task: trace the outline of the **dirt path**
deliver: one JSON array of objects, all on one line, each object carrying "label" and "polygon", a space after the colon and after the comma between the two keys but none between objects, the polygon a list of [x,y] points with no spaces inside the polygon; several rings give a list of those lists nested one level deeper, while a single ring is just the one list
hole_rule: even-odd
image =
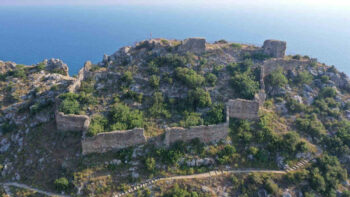
[{"label": "dirt path", "polygon": [[11,197],[13,196],[10,191],[9,188],[9,186],[16,187],[29,190],[42,194],[53,197],[71,197],[67,195],[65,195],[57,194],[49,192],[48,192],[38,189],[28,186],[27,185],[14,182],[8,182],[4,183],[0,183],[4,188],[8,196],[9,195]]}]

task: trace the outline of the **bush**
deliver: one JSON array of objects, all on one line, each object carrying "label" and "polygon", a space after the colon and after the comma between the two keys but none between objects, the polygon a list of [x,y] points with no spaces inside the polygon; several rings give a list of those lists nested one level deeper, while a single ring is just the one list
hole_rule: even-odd
[{"label": "bush", "polygon": [[78,101],[76,100],[66,99],[64,100],[63,100],[60,106],[60,111],[64,113],[65,114],[79,114],[80,110],[80,105]]},{"label": "bush", "polygon": [[308,72],[306,71],[302,71],[304,72],[299,72],[294,81],[297,85],[310,84],[312,81],[313,80],[313,76]]},{"label": "bush", "polygon": [[6,134],[17,130],[18,129],[17,125],[9,121],[6,121],[6,122],[1,125],[0,124],[0,129],[2,132],[2,134]]},{"label": "bush", "polygon": [[133,76],[132,72],[128,71],[124,72],[124,73],[122,77],[123,82],[127,82],[125,83],[130,84],[133,82]]},{"label": "bush", "polygon": [[265,182],[265,189],[266,189],[268,193],[272,194],[277,195],[279,191],[279,187],[278,186],[273,180],[269,179],[268,178]]},{"label": "bush", "polygon": [[200,86],[202,85],[204,81],[204,77],[200,76],[202,75],[197,74],[197,72],[193,70],[188,68],[184,68],[178,67],[177,69],[176,67],[175,74],[176,78],[183,82],[186,85],[191,88],[195,88]]},{"label": "bush", "polygon": [[157,75],[152,75],[149,80],[150,86],[154,88],[158,88],[159,87],[160,77],[156,76]]},{"label": "bush", "polygon": [[58,191],[64,191],[68,189],[69,187],[69,182],[67,178],[63,177],[60,178],[55,180],[54,183],[55,186]]},{"label": "bush", "polygon": [[206,90],[199,88],[194,89],[196,90],[191,90],[188,92],[187,103],[188,105],[194,109],[205,107],[207,107],[211,105],[211,98],[209,92],[205,91]]},{"label": "bush", "polygon": [[316,115],[314,114],[310,115],[312,116],[305,116],[305,118],[297,118],[296,121],[296,126],[298,130],[309,134],[313,137],[319,137],[326,133],[326,131],[322,123],[318,120]]},{"label": "bush", "polygon": [[166,110],[166,106],[164,103],[164,99],[162,93],[163,92],[155,92],[152,98],[152,105],[149,109],[149,113],[152,117],[161,118],[170,118],[171,114]]},{"label": "bush", "polygon": [[282,87],[288,83],[288,81],[283,72],[282,68],[279,68],[277,69],[267,76],[266,81],[268,85],[275,87]]},{"label": "bush", "polygon": [[226,116],[224,112],[224,105],[222,104],[215,104],[217,105],[213,105],[210,110],[206,113],[204,117],[205,123],[206,125],[217,124],[224,122],[225,122],[225,118]]},{"label": "bush", "polygon": [[233,78],[232,76],[231,83],[233,88],[240,98],[249,99],[253,99],[255,94],[257,93],[259,89],[259,85],[257,81],[254,81],[252,77],[247,74],[236,74]]},{"label": "bush", "polygon": [[185,112],[184,116],[184,120],[180,121],[180,125],[183,127],[187,127],[201,125],[203,124],[203,120],[200,116],[200,114],[196,113],[191,113]]},{"label": "bush", "polygon": [[123,130],[137,128],[143,128],[143,113],[138,110],[132,110],[127,106],[123,104],[118,103],[113,105],[109,113],[110,126],[110,130]]},{"label": "bush", "polygon": [[206,84],[208,84],[210,86],[214,86],[216,85],[217,79],[216,75],[212,74],[213,73],[209,73],[205,75]]},{"label": "bush", "polygon": [[321,90],[319,93],[319,97],[322,98],[329,98],[327,97],[334,98],[337,94],[336,89],[331,87],[326,87],[322,89]]},{"label": "bush", "polygon": [[108,120],[104,117],[101,115],[95,115],[92,119],[87,134],[89,136],[93,136],[98,134],[99,133],[104,132],[108,124]]},{"label": "bush", "polygon": [[322,75],[321,78],[321,82],[324,83],[328,83],[329,81],[329,77],[326,75]]},{"label": "bush", "polygon": [[230,46],[235,49],[241,49],[242,45],[238,43],[231,43]]},{"label": "bush", "polygon": [[145,165],[147,170],[151,172],[152,172],[154,171],[156,166],[156,162],[154,158],[152,157],[148,157],[145,161]]}]

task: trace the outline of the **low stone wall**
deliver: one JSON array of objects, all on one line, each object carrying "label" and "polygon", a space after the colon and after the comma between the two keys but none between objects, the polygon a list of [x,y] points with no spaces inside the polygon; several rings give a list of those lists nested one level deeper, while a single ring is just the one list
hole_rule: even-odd
[{"label": "low stone wall", "polygon": [[228,122],[226,123],[221,123],[223,124],[205,126],[205,125],[187,128],[178,127],[168,128],[166,129],[165,134],[164,145],[168,146],[173,143],[180,140],[183,141],[189,141],[193,139],[198,138],[200,141],[204,143],[215,142],[222,140],[223,140],[228,136],[229,126]]},{"label": "low stone wall", "polygon": [[93,137],[87,138],[86,139],[82,141],[82,153],[84,154],[95,153],[101,153],[112,150],[116,150],[132,146],[146,143],[146,138],[144,134],[144,129],[137,128],[135,129],[123,131],[116,131],[110,132],[100,133]]},{"label": "low stone wall", "polygon": [[75,81],[68,87],[68,91],[74,93],[79,87],[80,89],[81,83],[85,78],[87,78],[88,73],[92,66],[92,63],[89,61],[87,61],[84,65],[84,66],[79,72]]},{"label": "low stone wall", "polygon": [[254,100],[234,99],[236,100],[229,100],[227,104],[229,117],[243,119],[256,119],[260,116],[258,116],[259,108],[259,102]]},{"label": "low stone wall", "polygon": [[57,112],[55,115],[57,130],[62,131],[87,131],[88,128],[90,124],[90,119],[88,116],[84,115],[65,115],[65,114],[61,112]]}]

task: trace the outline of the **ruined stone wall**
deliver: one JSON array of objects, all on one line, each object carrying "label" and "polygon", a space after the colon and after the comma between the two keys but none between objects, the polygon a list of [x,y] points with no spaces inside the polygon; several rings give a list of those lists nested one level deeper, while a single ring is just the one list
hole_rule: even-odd
[{"label": "ruined stone wall", "polygon": [[215,142],[222,140],[224,140],[228,135],[229,126],[228,122],[224,123],[215,125],[211,125],[205,126],[205,125],[187,128],[178,127],[168,128],[166,129],[165,134],[164,145],[168,146],[173,143],[180,140],[183,141],[189,141],[193,139],[197,138],[202,142],[204,143]]},{"label": "ruined stone wall", "polygon": [[81,84],[82,81],[87,78],[89,74],[89,70],[91,69],[92,65],[93,64],[89,61],[87,61],[84,66],[79,72],[75,81],[68,87],[68,91],[73,93],[77,91],[76,90],[80,88]]},{"label": "ruined stone wall", "polygon": [[285,41],[273,40],[265,40],[264,43],[262,48],[263,48],[264,53],[274,58],[283,58],[285,56],[286,48],[286,43]]},{"label": "ruined stone wall", "polygon": [[229,114],[229,117],[243,119],[256,119],[260,116],[258,116],[259,108],[259,102],[254,100],[234,99],[236,100],[229,100],[227,103],[228,110]]},{"label": "ruined stone wall", "polygon": [[55,115],[57,130],[62,131],[83,131],[83,132],[87,131],[88,128],[90,124],[90,119],[88,116],[84,115],[75,115],[69,114],[71,115],[65,115],[65,114],[61,112],[57,112]]},{"label": "ruined stone wall", "polygon": [[264,61],[261,67],[263,67],[264,71],[263,73],[263,77],[265,77],[275,70],[279,67],[281,67],[284,71],[293,70],[298,67],[306,67],[306,66],[311,64],[312,62],[312,60],[300,60],[288,59],[290,60],[284,59],[269,59],[265,61]]},{"label": "ruined stone wall", "polygon": [[185,39],[179,47],[179,51],[182,52],[189,52],[196,53],[198,53],[196,54],[205,52],[206,46],[206,40],[203,38],[187,38],[189,39]]},{"label": "ruined stone wall", "polygon": [[82,141],[82,150],[83,154],[96,153],[102,153],[107,151],[120,149],[132,146],[146,143],[146,138],[144,134],[144,129],[137,128],[135,129],[123,131],[116,131],[110,132],[100,133],[93,137],[87,138]]}]

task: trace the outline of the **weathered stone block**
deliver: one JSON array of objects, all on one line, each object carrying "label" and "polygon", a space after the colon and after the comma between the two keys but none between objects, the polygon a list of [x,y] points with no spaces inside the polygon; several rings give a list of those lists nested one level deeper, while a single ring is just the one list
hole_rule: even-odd
[{"label": "weathered stone block", "polygon": [[264,43],[262,48],[263,48],[265,54],[272,56],[270,57],[279,58],[283,58],[285,56],[286,48],[286,43],[285,41],[271,40],[266,40]]},{"label": "weathered stone block", "polygon": [[165,136],[164,143],[167,147],[168,146],[173,143],[180,140],[183,141],[189,141],[193,139],[198,138],[201,142],[206,143],[219,141],[225,139],[228,135],[228,123],[224,123],[220,124],[214,125],[205,126],[205,125],[187,128],[177,127],[167,128],[165,132]]},{"label": "weathered stone block", "polygon": [[179,51],[184,52],[201,53],[205,52],[206,45],[206,40],[203,38],[187,38],[189,39],[185,39],[179,47]]},{"label": "weathered stone block", "polygon": [[146,143],[146,138],[144,134],[144,129],[137,128],[135,129],[123,131],[116,131],[110,132],[100,133],[93,137],[87,138],[86,139],[82,141],[82,150],[83,154],[96,153],[101,153],[112,150],[116,150],[132,146]]},{"label": "weathered stone block", "polygon": [[87,131],[88,128],[90,123],[90,119],[88,116],[84,115],[65,115],[64,113],[60,112],[59,112],[55,114],[55,115],[57,130],[62,131]]},{"label": "weathered stone block", "polygon": [[234,100],[229,100],[227,104],[229,113],[229,117],[243,119],[256,119],[260,116],[258,116],[259,108],[259,102],[254,100],[236,99]]},{"label": "weathered stone block", "polygon": [[69,93],[70,92],[75,92],[79,87],[80,89],[81,83],[84,79],[88,77],[87,74],[88,76],[89,71],[92,67],[92,65],[91,61],[87,61],[86,63],[85,61],[84,67],[80,70],[76,79],[68,88]]}]

